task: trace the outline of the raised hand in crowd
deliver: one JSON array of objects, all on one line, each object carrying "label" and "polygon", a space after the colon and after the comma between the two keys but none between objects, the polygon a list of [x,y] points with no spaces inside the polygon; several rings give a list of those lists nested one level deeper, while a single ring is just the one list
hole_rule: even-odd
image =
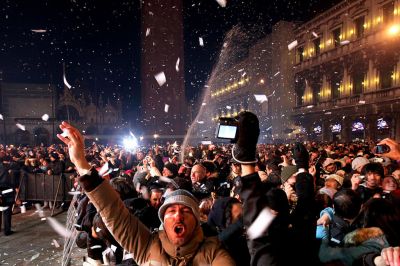
[{"label": "raised hand in crowd", "polygon": [[398,246],[396,247],[391,247],[385,248],[381,251],[381,255],[386,265],[393,266],[400,266],[400,247]]},{"label": "raised hand in crowd", "polygon": [[395,160],[400,160],[400,145],[394,140],[389,138],[385,138],[385,139],[378,143],[378,145],[387,145],[390,149],[391,150],[387,153],[381,154],[381,155],[389,158]]}]

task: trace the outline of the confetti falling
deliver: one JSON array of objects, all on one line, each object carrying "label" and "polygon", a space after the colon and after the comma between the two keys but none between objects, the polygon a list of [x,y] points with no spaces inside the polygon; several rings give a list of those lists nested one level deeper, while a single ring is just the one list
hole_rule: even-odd
[{"label": "confetti falling", "polygon": [[313,31],[312,34],[314,37],[318,38],[318,34],[317,33]]},{"label": "confetti falling", "polygon": [[176,63],[175,68],[178,73],[179,71],[179,67],[180,59],[178,56]]},{"label": "confetti falling", "polygon": [[45,33],[48,31],[44,29],[32,29],[31,31],[35,33]]},{"label": "confetti falling", "polygon": [[203,47],[204,46],[204,42],[202,37],[199,37],[199,45]]},{"label": "confetti falling", "polygon": [[298,41],[296,40],[292,42],[288,45],[288,50],[290,51],[295,48],[298,44]]},{"label": "confetti falling", "polygon": [[25,131],[26,130],[25,126],[19,123],[16,124],[16,125],[20,130]]},{"label": "confetti falling", "polygon": [[55,232],[59,234],[59,235],[64,237],[67,238],[71,236],[71,232],[64,226],[59,222],[55,219],[51,217],[47,217],[47,221],[48,221],[50,226],[52,227]]},{"label": "confetti falling", "polygon": [[167,104],[165,104],[164,111],[166,113],[168,113],[169,107],[169,105]]},{"label": "confetti falling", "polygon": [[261,237],[266,231],[276,216],[274,215],[268,207],[267,207],[262,210],[258,216],[254,221],[249,227],[247,231],[247,234],[250,239],[255,239]]},{"label": "confetti falling", "polygon": [[227,2],[226,0],[216,0],[219,5],[224,8],[225,6],[226,8]]},{"label": "confetti falling", "polygon": [[255,100],[260,103],[262,103],[268,100],[266,95],[263,94],[263,95],[254,94]]},{"label": "confetti falling", "polygon": [[71,89],[72,86],[69,84],[66,78],[66,76],[64,73],[63,77],[64,85],[69,89]]},{"label": "confetti falling", "polygon": [[44,121],[48,121],[49,119],[49,115],[48,114],[44,114],[42,117],[43,122]]},{"label": "confetti falling", "polygon": [[57,241],[58,240],[53,239],[53,242],[52,242],[57,249],[58,247],[59,249],[60,245]]},{"label": "confetti falling", "polygon": [[4,118],[2,114],[0,114],[0,120],[4,120]]},{"label": "confetti falling", "polygon": [[147,28],[146,31],[145,37],[146,35],[146,37],[150,35],[150,28]]},{"label": "confetti falling", "polygon": [[4,195],[5,194],[7,194],[13,192],[13,189],[6,189],[8,190],[4,190],[0,193]]},{"label": "confetti falling", "polygon": [[165,72],[160,72],[154,76],[157,82],[160,87],[164,85],[166,82],[166,77],[164,73]]},{"label": "confetti falling", "polygon": [[348,40],[344,40],[339,43],[342,45],[346,45],[350,43],[350,41]]}]

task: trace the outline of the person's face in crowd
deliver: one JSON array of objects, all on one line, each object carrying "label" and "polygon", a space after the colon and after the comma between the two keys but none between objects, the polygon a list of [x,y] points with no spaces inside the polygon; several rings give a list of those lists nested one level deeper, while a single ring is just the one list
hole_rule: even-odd
[{"label": "person's face in crowd", "polygon": [[287,183],[291,186],[294,186],[296,182],[296,175],[293,175],[290,177],[289,178],[286,182]]},{"label": "person's face in crowd", "polygon": [[144,158],[144,153],[140,151],[138,152],[137,153],[137,159],[139,160],[143,160]]},{"label": "person's face in crowd", "polygon": [[199,182],[205,178],[206,174],[205,168],[200,165],[194,165],[191,171],[191,180],[193,184],[197,182]]},{"label": "person's face in crowd", "polygon": [[382,186],[383,190],[388,191],[393,191],[397,189],[398,188],[398,184],[394,177],[390,176],[388,176],[384,178],[382,182]]},{"label": "person's face in crowd", "polygon": [[232,163],[231,168],[233,173],[237,174],[235,175],[240,175],[241,173],[241,165],[239,164]]},{"label": "person's face in crowd", "polygon": [[366,177],[366,186],[369,188],[375,188],[379,186],[380,186],[381,182],[381,176],[379,174],[371,172],[367,172]]},{"label": "person's face in crowd", "polygon": [[326,166],[325,169],[326,171],[330,173],[334,173],[336,170],[336,165],[334,164],[330,164]]},{"label": "person's face in crowd", "polygon": [[163,195],[161,191],[152,191],[150,197],[150,202],[151,206],[152,206],[157,209],[160,207],[162,202],[161,203],[162,195]]},{"label": "person's face in crowd", "polygon": [[242,204],[240,203],[234,203],[232,206],[231,214],[232,222],[233,223],[234,223],[239,220],[239,219],[242,214]]},{"label": "person's face in crowd", "polygon": [[185,244],[191,240],[192,236],[197,224],[197,221],[191,209],[191,208],[185,206],[180,204],[176,204],[169,206],[166,210],[164,217],[164,229],[166,233],[169,240],[176,246],[181,246]]},{"label": "person's face in crowd", "polygon": [[172,176],[173,176],[173,174],[170,170],[165,167],[164,166],[162,173],[162,175],[167,177]]},{"label": "person's face in crowd", "polygon": [[392,175],[397,181],[398,183],[400,179],[400,170],[395,170],[392,174]]}]

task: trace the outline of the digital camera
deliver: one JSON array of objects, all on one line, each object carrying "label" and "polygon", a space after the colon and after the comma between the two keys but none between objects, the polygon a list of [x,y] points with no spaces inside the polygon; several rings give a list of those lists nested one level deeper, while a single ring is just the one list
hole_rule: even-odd
[{"label": "digital camera", "polygon": [[231,141],[236,139],[237,135],[238,122],[236,119],[232,118],[221,117],[219,120],[216,131],[216,137],[220,139],[226,139],[231,140]]}]

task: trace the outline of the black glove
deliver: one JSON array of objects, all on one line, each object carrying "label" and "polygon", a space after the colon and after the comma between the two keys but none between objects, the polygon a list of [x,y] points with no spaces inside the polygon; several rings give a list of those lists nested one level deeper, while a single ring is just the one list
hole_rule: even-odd
[{"label": "black glove", "polygon": [[303,144],[298,142],[297,142],[293,150],[293,157],[295,161],[297,168],[298,169],[303,168],[306,170],[308,170],[309,159],[309,155],[307,150]]},{"label": "black glove", "polygon": [[233,160],[238,163],[245,164],[251,164],[257,162],[256,155],[256,147],[260,131],[259,127],[259,123],[258,119],[256,115],[248,111],[240,112],[236,118],[238,121],[237,141],[234,145],[232,149]]}]

